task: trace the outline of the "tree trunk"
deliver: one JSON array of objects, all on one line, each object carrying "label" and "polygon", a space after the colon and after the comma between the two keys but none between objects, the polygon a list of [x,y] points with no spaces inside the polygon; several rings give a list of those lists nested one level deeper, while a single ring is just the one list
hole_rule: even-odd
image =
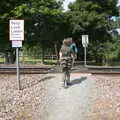
[{"label": "tree trunk", "polygon": [[9,61],[8,52],[5,52],[5,64],[9,64]]},{"label": "tree trunk", "polygon": [[59,60],[59,56],[57,48],[57,44],[55,42],[54,46],[55,52],[57,58],[57,62]]},{"label": "tree trunk", "polygon": [[5,54],[5,64],[14,64],[16,60],[16,56],[15,52],[16,54],[15,50],[10,50],[12,51],[6,51]]},{"label": "tree trunk", "polygon": [[25,57],[24,50],[23,48],[22,55],[22,63],[24,67]]}]

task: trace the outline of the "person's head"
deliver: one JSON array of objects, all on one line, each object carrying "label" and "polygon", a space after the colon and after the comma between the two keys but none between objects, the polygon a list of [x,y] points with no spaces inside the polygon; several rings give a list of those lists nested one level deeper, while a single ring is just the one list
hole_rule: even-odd
[{"label": "person's head", "polygon": [[70,46],[72,43],[72,38],[65,38],[63,41],[63,45]]}]

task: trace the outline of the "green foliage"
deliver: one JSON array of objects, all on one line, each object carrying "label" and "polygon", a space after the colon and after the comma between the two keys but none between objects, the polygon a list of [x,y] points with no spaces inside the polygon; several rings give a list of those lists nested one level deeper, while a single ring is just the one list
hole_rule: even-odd
[{"label": "green foliage", "polygon": [[[5,33],[5,31],[7,31],[7,35],[0,35],[1,40],[0,43],[2,51],[5,51],[9,49],[10,52],[12,50],[11,45],[9,41],[9,35],[8,37],[9,29],[9,19],[24,19],[25,21],[25,39],[24,44],[26,44],[30,47],[37,45],[38,43],[42,44],[42,48],[43,47],[53,46],[54,42],[63,38],[64,34],[64,31],[63,26],[65,26],[64,16],[62,14],[62,2],[64,1],[58,0],[39,0],[41,1],[36,0],[32,0],[24,1],[26,0],[18,1],[8,0],[10,1],[1,1],[1,8],[4,10],[0,16],[1,17],[0,24],[3,27],[1,27],[0,31],[1,33]],[[8,26],[4,29],[1,29],[5,26]]]},{"label": "green foliage", "polygon": [[[106,29],[108,26],[108,17],[112,16],[114,12],[114,15],[117,15],[116,2],[112,0],[108,1],[110,0],[103,1],[97,0],[75,0],[77,1],[69,5],[70,11],[71,15],[70,13],[71,26],[73,29],[73,34],[74,34],[79,31],[79,33],[90,33],[90,28],[92,32],[99,32],[100,29]],[[105,32],[104,34],[106,34]]]},{"label": "green foliage", "polygon": [[51,45],[55,43],[54,42],[63,38],[64,34],[64,30],[63,26],[65,26],[64,15],[63,17],[62,10],[62,1],[52,0],[43,0],[39,1],[36,0],[29,2],[16,7],[11,13],[14,17],[19,18],[25,19],[25,28],[27,33],[26,37],[27,39],[25,42],[25,43],[30,45],[31,46],[36,44],[39,43],[43,44],[45,47],[49,46],[53,46]]},{"label": "green foliage", "polygon": [[14,9],[15,7],[20,5],[26,2],[26,0],[6,0],[8,1],[4,0],[1,0],[0,5],[1,6],[0,9],[0,18],[4,19],[2,18],[6,19],[7,17],[7,20],[10,13],[10,11]]},{"label": "green foliage", "polygon": [[104,43],[107,41],[112,41],[112,40],[111,32],[108,31],[112,30],[112,28],[110,22],[111,22],[110,17],[114,15],[115,16],[119,15],[118,14],[118,10],[116,6],[117,2],[118,1],[110,0],[76,0],[76,1],[70,4],[69,7],[70,10],[68,11],[69,15],[68,18],[70,22],[70,24],[71,32],[75,39],[80,41],[76,41],[80,44],[82,43],[81,36],[81,35],[86,34],[90,35],[89,36],[89,57],[93,56],[95,57],[91,57],[97,61],[100,61],[103,54],[101,55],[99,52],[100,46],[101,48],[100,44]]},{"label": "green foliage", "polygon": [[[41,1],[36,0],[32,1],[34,0],[24,1],[24,0],[22,1],[15,4],[14,3],[13,1],[8,1],[8,3],[5,3],[10,5],[13,4],[11,8],[10,6],[8,9],[8,11],[4,11],[4,12],[5,13],[1,14],[1,18],[6,20],[8,26],[8,22],[7,19],[12,18],[24,19],[25,21],[25,34],[26,32],[25,38],[28,40],[24,42],[28,43],[27,44],[31,42],[27,42],[29,41],[33,41],[31,43],[33,44],[37,44],[37,42],[44,44],[45,46],[53,44],[53,42],[64,37],[63,36],[61,33],[63,29],[64,32],[63,26],[65,26],[64,16],[62,14],[62,2],[64,1],[58,0],[39,0]],[[8,7],[4,5],[0,7],[3,7],[4,9]],[[5,34],[4,37],[3,35],[4,39],[5,39]],[[2,33],[5,31],[1,31]],[[2,21],[1,26],[3,23]],[[1,44],[3,44],[2,41]],[[3,0],[2,2],[4,2]],[[8,28],[7,29],[8,31]]]},{"label": "green foliage", "polygon": [[105,60],[105,64],[107,65],[111,64],[111,61],[114,60],[120,59],[119,57],[120,55],[120,46],[119,48],[120,44],[119,42],[106,42],[100,45],[101,46],[99,50],[99,54],[101,54]]}]

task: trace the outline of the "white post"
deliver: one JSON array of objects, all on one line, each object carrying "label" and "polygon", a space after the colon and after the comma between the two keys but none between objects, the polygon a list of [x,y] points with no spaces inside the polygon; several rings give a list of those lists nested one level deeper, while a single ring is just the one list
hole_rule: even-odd
[{"label": "white post", "polygon": [[86,62],[86,50],[89,42],[88,39],[88,35],[82,35],[82,44],[84,48],[84,65],[86,66],[87,65]]},{"label": "white post", "polygon": [[19,65],[19,48],[17,46],[16,51],[16,65],[17,77],[18,89],[20,90],[21,89],[20,84],[20,78]]},{"label": "white post", "polygon": [[86,67],[86,47],[84,47],[84,64]]}]

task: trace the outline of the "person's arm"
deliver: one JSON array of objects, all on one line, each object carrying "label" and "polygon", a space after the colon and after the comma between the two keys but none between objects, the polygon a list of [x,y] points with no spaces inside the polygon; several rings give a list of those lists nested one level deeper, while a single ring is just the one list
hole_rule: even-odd
[{"label": "person's arm", "polygon": [[74,54],[71,54],[72,60],[74,58]]},{"label": "person's arm", "polygon": [[62,56],[62,52],[60,50],[59,54],[59,58],[61,61]]},{"label": "person's arm", "polygon": [[73,49],[71,47],[71,56],[73,59],[75,55]]}]

